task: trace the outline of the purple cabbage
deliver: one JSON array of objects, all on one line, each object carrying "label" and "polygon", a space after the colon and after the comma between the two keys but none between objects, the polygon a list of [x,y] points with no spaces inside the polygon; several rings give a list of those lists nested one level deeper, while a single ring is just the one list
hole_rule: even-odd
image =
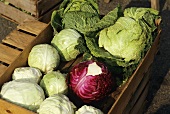
[{"label": "purple cabbage", "polygon": [[[87,61],[79,63],[72,68],[69,74],[69,85],[72,91],[85,102],[88,103],[92,101],[97,101],[103,98],[109,94],[113,88],[114,84],[115,84],[113,76],[111,74],[107,68],[103,63],[90,60],[91,61]],[[89,67],[91,66],[95,66],[96,64],[97,68],[97,69],[94,67]],[[94,74],[91,72],[95,72],[99,74]],[[89,74],[89,70],[91,71]]]}]

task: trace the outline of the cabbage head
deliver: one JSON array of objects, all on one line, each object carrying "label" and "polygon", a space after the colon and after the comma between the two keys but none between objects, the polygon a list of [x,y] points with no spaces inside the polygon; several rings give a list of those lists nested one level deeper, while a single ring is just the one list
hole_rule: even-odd
[{"label": "cabbage head", "polygon": [[109,27],[104,29],[100,32],[99,39],[98,44],[99,42],[99,47],[102,47],[110,53],[115,56],[122,59],[124,61],[119,63],[119,61],[117,62],[119,65],[120,66],[126,67],[132,64],[138,63],[142,57],[142,54],[144,51],[146,44],[147,33],[143,29],[139,22],[129,17],[120,17],[116,22],[115,24]]},{"label": "cabbage head", "polygon": [[45,98],[44,92],[42,88],[36,83],[34,83],[26,81],[13,80],[13,81],[8,82],[3,85],[1,90],[1,94],[2,98],[8,101],[25,108],[36,112],[36,111]]},{"label": "cabbage head", "polygon": [[65,61],[69,61],[74,59],[80,54],[83,47],[83,41],[82,37],[76,30],[72,29],[65,29],[61,30],[58,34],[57,33],[54,37],[51,42],[51,43],[58,51],[61,57],[61,60]]},{"label": "cabbage head", "polygon": [[54,95],[49,97],[44,100],[40,106],[40,108],[36,111],[40,114],[74,114],[75,111],[74,110],[76,107],[69,99],[68,97],[62,94],[56,94]]},{"label": "cabbage head", "polygon": [[68,87],[66,81],[66,75],[61,73],[60,71],[54,71],[50,72],[43,76],[43,78],[40,82],[40,85],[44,90],[47,96],[51,96],[55,94],[60,94],[58,93],[62,94],[66,94],[68,90]]},{"label": "cabbage head", "polygon": [[56,68],[57,68],[60,62],[60,57],[57,50],[52,46],[48,44],[40,44],[36,45],[32,48],[30,54],[29,52],[28,60],[28,64],[30,67],[34,67],[39,69],[43,72],[46,73],[52,71]]},{"label": "cabbage head", "polygon": [[38,83],[39,83],[40,80],[42,76],[42,74],[40,70],[36,68],[28,67],[18,67],[20,68],[16,68],[13,73],[12,75],[12,79],[15,80],[27,80],[31,82]]},{"label": "cabbage head", "polygon": [[104,114],[101,110],[94,107],[92,106],[84,105],[78,109],[75,114]]}]

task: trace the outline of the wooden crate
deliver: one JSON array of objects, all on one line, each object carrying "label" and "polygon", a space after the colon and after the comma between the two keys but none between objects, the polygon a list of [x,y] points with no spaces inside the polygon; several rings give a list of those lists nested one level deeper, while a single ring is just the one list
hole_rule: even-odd
[{"label": "wooden crate", "polygon": [[[58,5],[60,4],[62,0],[4,0],[10,4],[7,5],[2,2],[0,2],[0,6],[1,10],[0,11],[0,15],[2,15],[4,17],[17,23],[21,23],[26,19],[30,20],[29,19],[33,20],[33,19],[48,23],[52,12],[54,9],[58,9]],[[21,9],[23,10],[25,11],[21,11]]]},{"label": "wooden crate", "polygon": [[[0,55],[1,53],[0,60],[0,87],[6,82],[11,80],[11,73],[12,75],[14,69],[18,67],[25,66],[27,65],[27,58],[30,51],[34,45],[44,43],[50,43],[53,37],[53,30],[50,24],[51,23],[47,24],[37,21],[34,20],[30,21],[26,21],[18,26],[16,30],[12,31],[0,44]],[[160,29],[156,38],[150,50],[148,51],[143,59],[133,74],[123,86],[119,88],[110,95],[109,102],[106,102],[105,106],[102,110],[106,113],[111,114],[135,114],[142,110],[141,106],[142,107],[144,107],[146,102],[145,101],[146,96],[148,91],[150,76],[150,70],[155,56],[159,48],[160,33]],[[32,114],[35,113],[25,109],[8,102],[2,99],[0,99],[0,114],[6,114],[10,113],[15,114]],[[64,64],[60,64],[60,69],[63,70],[67,69],[67,70],[81,60],[81,58],[77,58],[77,59]]]}]

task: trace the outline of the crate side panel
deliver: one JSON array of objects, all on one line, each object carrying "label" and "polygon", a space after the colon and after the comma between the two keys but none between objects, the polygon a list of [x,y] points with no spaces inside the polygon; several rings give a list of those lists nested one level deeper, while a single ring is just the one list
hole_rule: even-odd
[{"label": "crate side panel", "polygon": [[4,65],[0,63],[0,76],[7,70],[7,66]]},{"label": "crate side panel", "polygon": [[31,14],[36,15],[36,1],[34,0],[6,0],[6,1],[19,8],[21,8],[21,9],[31,13]]},{"label": "crate side panel", "polygon": [[32,20],[36,19],[36,18],[19,10],[9,5],[6,5],[2,2],[0,2],[0,6],[1,10],[0,9],[0,14],[7,18],[8,18],[13,21],[17,23],[21,23],[22,22],[26,19]]},{"label": "crate side panel", "polygon": [[2,44],[0,44],[0,55],[1,53],[0,57],[0,61],[1,61],[5,63],[10,64],[15,61],[15,60],[21,53],[21,52],[17,50]]},{"label": "crate side panel", "polygon": [[2,40],[2,42],[16,47],[20,49],[25,49],[28,45],[28,43],[29,45],[31,41],[35,39],[35,36],[30,35],[16,30],[12,31],[8,36],[7,34],[6,38]]},{"label": "crate side panel", "polygon": [[58,9],[60,4],[57,4],[56,6],[46,13],[38,18],[38,20],[45,23],[49,23],[51,20],[52,19],[48,17],[51,17],[53,11]]},{"label": "crate side panel", "polygon": [[36,35],[38,35],[43,31],[41,30],[47,26],[47,24],[37,21],[33,20],[25,20],[24,22],[19,24],[17,27],[18,30],[22,30],[30,33]]},{"label": "crate side panel", "polygon": [[118,97],[113,105],[109,111],[109,114],[113,113],[116,114],[123,114],[123,111],[127,105],[129,101],[132,96],[137,88],[137,87],[141,81],[144,75],[142,74],[146,73],[149,67],[152,63],[154,59],[154,57],[158,50],[159,40],[160,36],[160,32],[159,32],[150,50],[148,50],[148,51],[144,58],[139,65],[134,73],[129,79],[126,84],[126,85]]},{"label": "crate side panel", "polygon": [[27,110],[24,109],[24,108],[17,106],[2,99],[0,99],[0,114],[36,114],[34,112]]},{"label": "crate side panel", "polygon": [[140,83],[140,84],[133,95],[132,96],[132,97],[129,102],[124,111],[123,114],[129,114],[130,111],[134,106],[136,102],[139,98],[143,91],[145,87],[149,81],[151,76],[150,73],[151,73],[152,65],[151,65],[148,70],[144,75],[144,77]]},{"label": "crate side panel", "polygon": [[48,10],[52,9],[55,5],[59,4],[62,0],[37,0],[37,12],[36,16],[37,18],[45,14]]},{"label": "crate side panel", "polygon": [[[142,110],[141,108],[143,104],[144,103],[148,93],[149,87],[149,83],[148,83],[145,88],[137,102],[133,108],[130,112],[130,114],[138,114],[138,112],[139,110],[144,111],[144,109]],[[141,114],[142,114],[142,113],[141,112]]]}]

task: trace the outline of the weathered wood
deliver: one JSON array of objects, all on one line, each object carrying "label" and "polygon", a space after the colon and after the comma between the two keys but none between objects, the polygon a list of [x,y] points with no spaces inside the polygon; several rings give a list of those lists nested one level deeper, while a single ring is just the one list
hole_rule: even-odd
[{"label": "weathered wood", "polygon": [[135,105],[135,104],[140,97],[140,96],[144,90],[145,86],[147,85],[150,80],[151,74],[150,76],[151,71],[152,65],[151,65],[146,73],[145,73],[143,78],[141,82],[140,83],[140,84],[133,95],[132,96],[130,100],[123,113],[124,114],[129,114],[131,110]]},{"label": "weathered wood", "polygon": [[38,20],[42,22],[47,23],[51,21],[51,16],[53,11],[58,9],[59,8],[59,4],[58,4],[48,12],[41,16],[40,16]]},{"label": "weathered wood", "polygon": [[59,5],[60,2],[62,2],[62,0],[5,0],[10,3],[8,4],[10,5],[6,5],[2,2],[0,2],[0,6],[1,10],[0,11],[0,15],[1,15],[9,20],[14,21],[14,22],[19,24],[23,22],[23,21],[27,19],[30,20],[44,20],[41,22],[46,22],[47,24],[50,20],[49,16],[50,17],[52,15],[50,15],[57,5]]},{"label": "weathered wood", "polygon": [[50,9],[54,7],[54,6],[60,2],[62,1],[60,0],[23,0],[25,1],[21,0],[5,0],[8,2],[16,7],[17,7],[29,13],[37,18],[38,18],[44,14]]},{"label": "weathered wood", "polygon": [[8,67],[0,63],[0,77],[6,70],[7,68]]},{"label": "weathered wood", "polygon": [[159,11],[160,7],[159,2],[159,0],[151,0],[151,8],[152,8]]},{"label": "weathered wood", "polygon": [[109,0],[104,0],[105,3],[109,3],[111,1]]},{"label": "weathered wood", "polygon": [[36,2],[37,6],[37,13],[36,17],[39,17],[45,14],[48,10],[53,8],[54,6],[59,4],[62,0],[37,0],[37,4]]},{"label": "weathered wood", "polygon": [[4,101],[6,100],[0,99],[0,114],[36,114],[34,112],[27,110],[26,110],[23,108],[19,106],[17,106],[11,103]]},{"label": "weathered wood", "polygon": [[36,19],[36,18],[30,15],[19,10],[15,8],[10,6],[11,5],[6,5],[2,2],[0,2],[0,6],[1,10],[0,8],[0,14],[14,21],[15,22],[20,23],[18,22],[22,22],[26,19],[30,19],[31,20]]},{"label": "weathered wood", "polygon": [[150,85],[148,82],[145,88],[137,102],[133,108],[130,112],[129,114],[144,114],[141,112],[138,113],[139,110],[141,109],[141,111],[144,111],[144,109],[142,110],[141,108],[142,106],[145,101],[146,97],[148,93],[149,85]]},{"label": "weathered wood", "polygon": [[30,43],[31,42],[35,39],[35,36],[32,36],[28,34],[15,30],[13,31],[8,35],[7,35],[5,39],[2,40],[3,43],[9,44],[16,47],[20,49],[25,49]]},{"label": "weathered wood", "polygon": [[20,8],[26,11],[32,13],[30,14],[36,15],[36,6],[37,8],[36,4],[36,0],[23,0],[25,1],[21,0],[4,0],[15,6],[16,7]]},{"label": "weathered wood", "polygon": [[0,44],[0,55],[1,53],[0,57],[0,61],[4,62],[5,63],[9,64],[13,63],[20,54],[21,52],[17,50],[2,44]]},{"label": "weathered wood", "polygon": [[38,35],[42,32],[42,28],[44,28],[48,25],[39,21],[31,20],[25,20],[25,21],[17,26],[18,31],[19,30],[21,30],[34,34],[34,35]]}]

